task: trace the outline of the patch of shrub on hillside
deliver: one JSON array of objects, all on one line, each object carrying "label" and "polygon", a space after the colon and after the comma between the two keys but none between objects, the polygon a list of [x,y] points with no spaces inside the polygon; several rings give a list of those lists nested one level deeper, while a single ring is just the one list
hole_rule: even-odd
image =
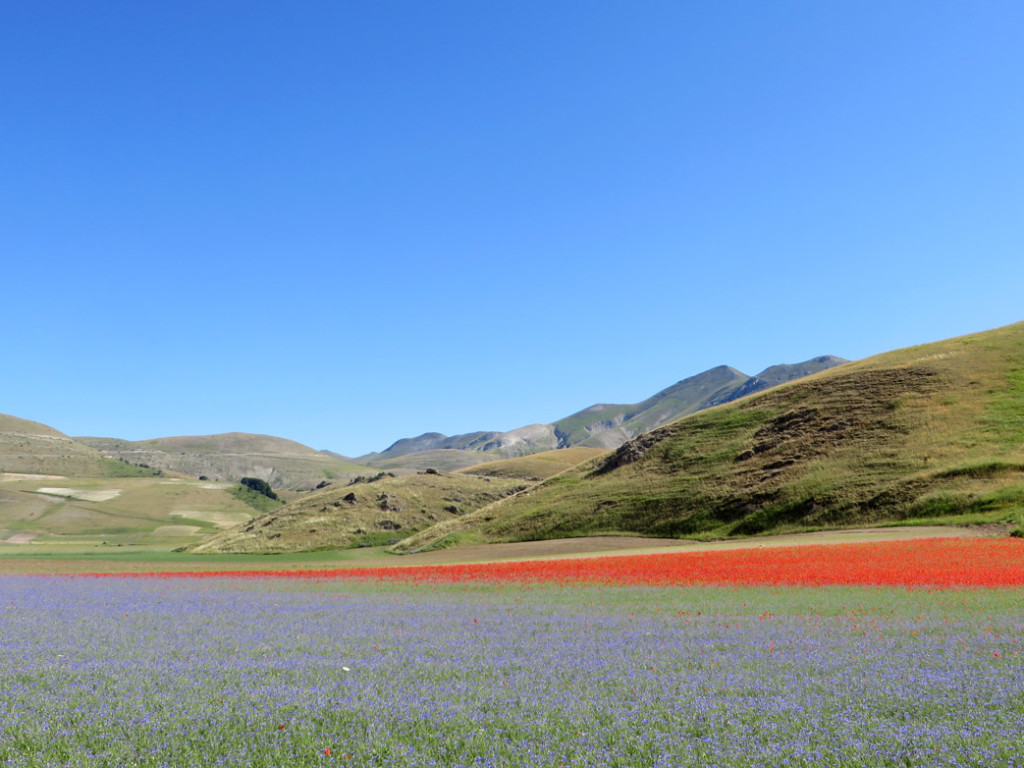
[{"label": "patch of shrub on hillside", "polygon": [[278,497],[268,482],[259,478],[247,477],[243,477],[240,481],[241,485],[246,487],[253,491],[273,500],[278,500]]}]

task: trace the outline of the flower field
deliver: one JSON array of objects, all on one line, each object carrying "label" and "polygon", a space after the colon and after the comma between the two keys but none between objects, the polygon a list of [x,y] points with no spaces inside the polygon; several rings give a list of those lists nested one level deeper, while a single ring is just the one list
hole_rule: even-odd
[{"label": "flower field", "polygon": [[[548,561],[533,567],[562,565],[559,579],[526,578],[507,563],[469,579],[461,569],[414,579],[363,569],[358,581],[320,574],[142,579],[8,576],[0,579],[0,766],[447,766],[1024,766],[1024,588],[1003,585],[1019,549],[972,550],[972,563],[988,568],[996,587],[944,589],[838,585],[784,586],[779,573],[762,570],[766,583],[718,586],[653,580],[584,571],[615,560],[616,574],[660,572],[641,557]],[[937,565],[915,586],[939,586]],[[756,549],[781,561],[796,554]],[[908,553],[903,568],[925,573]],[[812,563],[826,554],[804,547]],[[830,547],[834,563],[847,547]]]},{"label": "flower field", "polygon": [[698,584],[835,586],[839,585],[926,587],[993,587],[1024,586],[1024,539],[925,539],[908,541],[708,551],[473,564],[277,571],[219,572],[213,571],[137,574],[152,577],[224,577],[330,579],[350,581],[432,583],[535,583],[669,586]]}]

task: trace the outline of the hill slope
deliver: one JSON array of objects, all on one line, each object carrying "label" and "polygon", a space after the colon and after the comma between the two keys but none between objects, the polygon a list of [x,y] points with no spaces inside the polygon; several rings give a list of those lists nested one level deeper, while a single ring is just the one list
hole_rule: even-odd
[{"label": "hill slope", "polygon": [[324,480],[348,480],[367,471],[366,467],[356,465],[337,454],[320,451],[290,440],[266,435],[239,433],[213,435],[168,437],[141,441],[127,441],[114,438],[82,437],[76,439],[113,458],[196,477],[204,476],[214,481],[236,481],[245,476],[261,478],[277,488],[311,489]]},{"label": "hill slope", "polygon": [[608,458],[596,459],[462,519],[426,531],[400,544],[399,550],[412,551],[450,540],[520,540],[618,532],[677,537],[748,535],[813,527],[848,526],[900,521],[957,521],[1018,519],[1024,510],[1024,322],[992,331],[887,353],[834,369],[686,417],[627,442]]},{"label": "hill slope", "polygon": [[606,455],[602,450],[576,448],[481,464],[449,475],[434,471],[402,476],[379,476],[345,486],[334,486],[262,515],[244,526],[238,526],[194,547],[194,551],[202,553],[284,552],[390,543],[437,522],[454,520],[596,455]]},{"label": "hill slope", "polygon": [[503,433],[477,432],[449,437],[440,433],[427,433],[417,437],[398,440],[382,452],[367,455],[355,460],[374,467],[392,469],[431,466],[423,454],[429,452],[448,469],[474,464],[473,451],[492,455],[484,460],[514,457],[580,445],[605,449],[616,448],[631,438],[686,415],[842,364],[845,360],[827,354],[802,363],[773,366],[752,377],[728,366],[720,366],[680,381],[639,403],[619,405],[596,404],[550,424],[533,424]]},{"label": "hill slope", "polygon": [[99,451],[46,425],[0,413],[0,473],[20,473],[50,475],[102,477],[131,477],[153,474],[124,462],[106,457]]}]

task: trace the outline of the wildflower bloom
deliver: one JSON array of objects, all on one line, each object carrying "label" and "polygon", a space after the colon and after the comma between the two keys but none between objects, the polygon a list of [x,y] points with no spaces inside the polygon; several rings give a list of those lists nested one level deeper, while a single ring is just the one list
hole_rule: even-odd
[{"label": "wildflower bloom", "polygon": [[[65,768],[152,763],[155,742],[165,768],[207,765],[215,752],[219,768],[326,764],[415,766],[632,765],[650,766],[903,765],[917,768],[1024,767],[1020,754],[1019,704],[1023,699],[1021,589],[919,590],[842,588],[610,588],[577,584],[537,590],[494,586],[448,589],[266,579],[257,585],[243,578],[158,580],[0,577],[0,591],[18,598],[18,611],[0,610],[0,681],[2,689],[0,763],[13,767],[60,765]],[[351,742],[349,753],[312,745],[324,741]],[[68,713],[99,713],[102,718],[69,720]],[[360,676],[343,671],[342,664],[360,666]],[[372,650],[386,636],[386,652]]]},{"label": "wildflower bloom", "polygon": [[[585,558],[446,565],[276,571],[219,572],[215,571],[174,572],[125,575],[146,578],[276,578],[441,584],[450,583],[538,583],[663,586],[707,584],[793,586],[861,585],[919,587],[1001,587],[1024,586],[1024,539],[923,539],[912,541],[829,544],[749,549],[690,551],[662,554],[630,554]],[[120,574],[99,574],[95,576],[116,576]]]}]

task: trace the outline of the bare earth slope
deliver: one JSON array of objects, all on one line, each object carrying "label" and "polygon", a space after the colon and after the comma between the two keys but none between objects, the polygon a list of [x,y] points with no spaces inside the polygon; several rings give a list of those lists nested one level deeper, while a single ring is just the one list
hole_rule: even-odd
[{"label": "bare earth slope", "polygon": [[843,366],[681,419],[628,442],[606,459],[598,458],[465,518],[439,525],[399,544],[401,552],[463,541],[507,541],[616,533],[680,537],[725,537],[821,527],[863,526],[883,522],[927,522],[1016,521],[1024,511],[1024,323],[1001,329],[884,354]]}]

